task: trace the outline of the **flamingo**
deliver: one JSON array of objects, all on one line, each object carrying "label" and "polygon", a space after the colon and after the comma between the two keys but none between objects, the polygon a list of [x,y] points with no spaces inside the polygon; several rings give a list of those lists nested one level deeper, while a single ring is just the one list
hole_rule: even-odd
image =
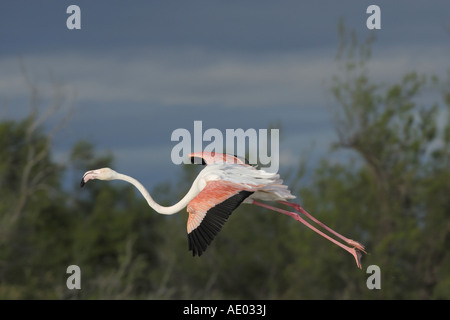
[{"label": "flamingo", "polygon": [[[317,233],[350,253],[355,259],[357,267],[361,269],[361,252],[366,253],[363,245],[353,240],[343,236],[324,224],[311,215],[298,204],[287,201],[295,198],[277,174],[267,172],[250,165],[244,160],[232,155],[209,152],[194,152],[189,155],[192,163],[202,164],[206,165],[204,169],[200,171],[186,195],[177,203],[169,207],[162,206],[155,202],[146,189],[139,181],[132,177],[117,172],[109,168],[104,168],[87,171],[83,176],[80,184],[81,188],[90,180],[96,179],[101,180],[123,180],[135,186],[146,200],[150,207],[160,214],[170,215],[178,212],[186,207],[189,214],[187,224],[188,246],[193,255],[201,256],[210,244],[234,210],[242,203],[251,204],[281,213],[291,217],[300,222]],[[299,212],[347,244],[343,244],[312,225],[298,214]],[[259,201],[275,201],[281,204],[293,208],[296,212],[292,212]]]}]

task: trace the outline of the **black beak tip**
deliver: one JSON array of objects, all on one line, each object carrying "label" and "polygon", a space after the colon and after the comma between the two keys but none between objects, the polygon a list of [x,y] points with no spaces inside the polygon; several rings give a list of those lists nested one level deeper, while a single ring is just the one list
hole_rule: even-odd
[{"label": "black beak tip", "polygon": [[84,178],[83,178],[80,183],[80,188],[82,188],[86,183],[85,184]]}]

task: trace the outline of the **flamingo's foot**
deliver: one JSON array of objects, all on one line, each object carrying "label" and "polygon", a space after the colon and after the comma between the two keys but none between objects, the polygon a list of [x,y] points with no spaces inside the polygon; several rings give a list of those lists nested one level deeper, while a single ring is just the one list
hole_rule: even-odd
[{"label": "flamingo's foot", "polygon": [[364,245],[363,245],[358,242],[351,239],[348,239],[348,241],[346,241],[349,245],[354,247],[354,248],[359,250],[367,254],[367,251],[366,253],[365,249]]},{"label": "flamingo's foot", "polygon": [[360,251],[355,248],[353,248],[350,252],[355,258],[356,263],[358,268],[361,269],[362,269],[361,260],[362,255]]}]

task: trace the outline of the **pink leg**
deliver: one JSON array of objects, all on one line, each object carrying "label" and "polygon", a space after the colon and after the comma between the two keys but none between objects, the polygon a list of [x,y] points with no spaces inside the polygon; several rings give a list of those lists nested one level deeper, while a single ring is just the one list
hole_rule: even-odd
[{"label": "pink leg", "polygon": [[302,223],[311,229],[327,239],[335,244],[339,246],[354,256],[357,265],[361,270],[361,253],[355,248],[351,248],[341,243],[327,235],[310,224],[302,218],[296,213],[284,210],[264,203],[258,202],[253,200],[253,204],[287,215]]},{"label": "pink leg", "polygon": [[310,219],[318,224],[330,232],[344,241],[351,246],[352,246],[366,253],[365,251],[365,247],[361,244],[351,239],[349,239],[340,234],[324,224],[318,220],[310,214],[299,205],[294,203],[292,203],[285,201],[279,201],[279,203],[287,205],[294,208],[296,210],[301,213],[305,215]]}]

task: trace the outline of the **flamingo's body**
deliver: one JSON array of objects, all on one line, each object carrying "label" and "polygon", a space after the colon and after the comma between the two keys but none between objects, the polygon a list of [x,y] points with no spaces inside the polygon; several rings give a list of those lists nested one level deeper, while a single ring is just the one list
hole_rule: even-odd
[{"label": "flamingo's body", "polygon": [[[81,186],[91,179],[110,180],[119,179],[133,184],[142,194],[153,209],[162,214],[174,214],[186,207],[189,214],[187,228],[189,248],[194,255],[203,253],[227,220],[231,213],[242,203],[253,204],[288,215],[301,222],[329,240],[343,248],[354,256],[358,267],[361,268],[360,260],[361,256],[360,250],[364,252],[364,246],[354,241],[346,238],[320,222],[309,214],[299,205],[285,201],[295,198],[283,183],[278,174],[265,172],[249,165],[239,158],[225,154],[199,152],[190,154],[192,163],[201,163],[207,165],[198,175],[187,194],[175,205],[168,207],[161,206],[154,201],[146,189],[136,179],[116,172],[108,168],[89,171],[85,173],[81,182]],[[275,201],[292,207],[343,240],[352,247],[347,246],[330,237],[310,224],[296,213],[277,208],[256,200]]]}]

